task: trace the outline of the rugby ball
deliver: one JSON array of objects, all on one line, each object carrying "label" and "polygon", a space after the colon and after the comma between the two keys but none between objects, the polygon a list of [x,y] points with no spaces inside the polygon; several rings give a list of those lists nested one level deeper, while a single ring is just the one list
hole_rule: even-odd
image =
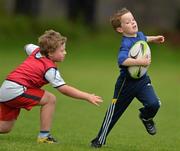
[{"label": "rugby ball", "polygon": [[[130,58],[134,58],[134,59],[146,56],[149,57],[151,57],[151,52],[150,48],[147,43],[148,42],[143,41],[139,41],[135,43],[131,48],[128,55],[129,55]],[[147,71],[149,66],[143,67],[145,66],[129,66],[128,69],[128,71],[131,77],[135,79],[141,78]]]}]

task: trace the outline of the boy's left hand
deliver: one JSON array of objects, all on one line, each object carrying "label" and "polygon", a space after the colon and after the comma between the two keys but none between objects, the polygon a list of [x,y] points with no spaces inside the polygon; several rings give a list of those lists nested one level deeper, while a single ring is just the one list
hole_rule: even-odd
[{"label": "boy's left hand", "polygon": [[160,35],[158,36],[156,36],[153,41],[156,43],[163,43],[165,40],[164,36]]}]

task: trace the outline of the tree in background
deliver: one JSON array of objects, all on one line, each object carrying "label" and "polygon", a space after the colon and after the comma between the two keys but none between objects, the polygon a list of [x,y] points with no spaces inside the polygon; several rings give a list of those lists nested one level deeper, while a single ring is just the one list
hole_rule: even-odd
[{"label": "tree in background", "polygon": [[177,11],[176,24],[176,28],[180,33],[180,7]]},{"label": "tree in background", "polygon": [[82,17],[82,19],[85,24],[86,25],[91,28],[94,28],[95,24],[95,14],[96,4],[96,0],[67,0],[67,4],[68,18],[70,21],[75,22]]},{"label": "tree in background", "polygon": [[15,14],[27,15],[28,16],[35,17],[39,14],[40,10],[41,0],[16,0],[15,3]]}]

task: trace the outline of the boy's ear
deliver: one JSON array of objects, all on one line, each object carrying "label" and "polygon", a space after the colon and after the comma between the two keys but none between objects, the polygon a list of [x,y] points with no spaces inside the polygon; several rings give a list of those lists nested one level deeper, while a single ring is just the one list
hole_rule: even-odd
[{"label": "boy's ear", "polygon": [[116,30],[117,32],[122,33],[123,33],[123,29],[121,27],[117,27]]},{"label": "boy's ear", "polygon": [[50,56],[51,58],[52,54],[51,52],[50,52],[48,52],[48,56]]}]

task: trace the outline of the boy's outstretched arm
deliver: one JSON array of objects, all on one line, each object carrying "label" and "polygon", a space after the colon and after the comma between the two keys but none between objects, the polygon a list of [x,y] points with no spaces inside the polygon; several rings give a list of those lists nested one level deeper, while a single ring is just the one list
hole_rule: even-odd
[{"label": "boy's outstretched arm", "polygon": [[156,36],[147,36],[147,42],[161,43],[163,43],[165,40],[164,36],[160,35]]},{"label": "boy's outstretched arm", "polygon": [[69,96],[73,98],[79,99],[86,100],[91,103],[97,106],[99,106],[99,104],[103,102],[102,98],[99,96],[94,95],[96,94],[91,94],[77,89],[71,86],[67,85],[63,85],[63,86],[57,88],[58,90],[59,91],[63,94]]}]

